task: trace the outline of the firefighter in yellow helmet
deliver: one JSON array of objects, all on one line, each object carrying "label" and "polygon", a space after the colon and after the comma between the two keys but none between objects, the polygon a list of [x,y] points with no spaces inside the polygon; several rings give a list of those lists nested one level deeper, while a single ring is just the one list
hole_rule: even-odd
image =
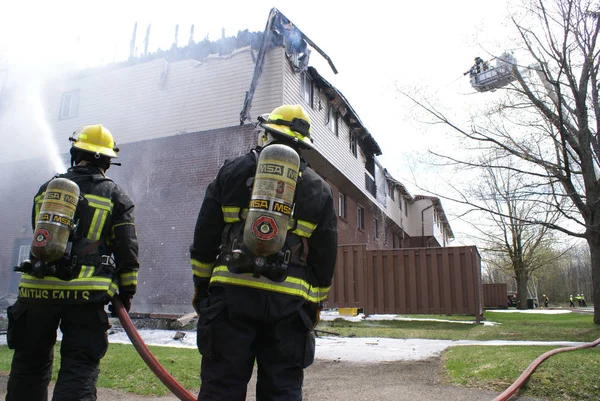
[{"label": "firefighter in yellow helmet", "polygon": [[309,117],[300,105],[282,105],[258,120],[259,146],[243,156],[225,161],[214,180],[208,185],[198,217],[190,250],[195,292],[193,303],[198,314],[197,343],[201,355],[201,389],[197,400],[245,400],[247,387],[255,361],[258,368],[257,400],[302,400],[303,369],[313,363],[315,343],[312,330],[317,323],[322,303],[326,299],[333,275],[337,250],[337,221],[331,188],[301,157],[301,149],[312,148]]},{"label": "firefighter in yellow helmet", "polygon": [[[110,325],[104,307],[115,296],[119,296],[128,311],[137,288],[138,256],[138,245],[133,216],[134,205],[122,189],[105,174],[119,151],[109,130],[101,124],[81,126],[71,137],[71,166],[66,173],[58,175],[42,185],[34,198],[32,216],[34,234],[30,259],[16,268],[22,272],[18,299],[8,310],[9,325],[7,335],[8,345],[14,352],[7,388],[6,401],[26,400],[31,401],[46,401],[53,361],[53,350],[59,326],[63,335],[61,349],[61,365],[53,396],[53,400],[96,400],[96,384],[99,372],[99,364],[108,347],[107,330]],[[43,226],[49,220],[67,230],[68,243],[62,255],[51,257],[43,250],[59,237],[51,226]],[[66,205],[76,205],[72,219],[55,208],[62,202]],[[70,184],[78,197],[53,184],[58,181]]]}]

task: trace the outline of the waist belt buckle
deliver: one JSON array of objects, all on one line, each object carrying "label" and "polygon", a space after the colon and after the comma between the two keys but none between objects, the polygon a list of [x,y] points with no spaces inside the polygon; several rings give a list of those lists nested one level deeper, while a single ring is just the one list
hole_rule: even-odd
[{"label": "waist belt buckle", "polygon": [[101,265],[107,266],[111,266],[112,265],[111,260],[111,255],[101,255],[102,260]]}]

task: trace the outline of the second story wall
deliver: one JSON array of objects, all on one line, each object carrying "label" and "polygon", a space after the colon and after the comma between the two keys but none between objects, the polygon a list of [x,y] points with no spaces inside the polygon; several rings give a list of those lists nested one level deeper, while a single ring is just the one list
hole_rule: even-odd
[{"label": "second story wall", "polygon": [[[312,89],[312,104],[301,95],[301,79],[305,79],[304,74],[293,72],[289,63],[285,63],[284,96],[284,103],[299,104],[307,111],[311,120],[311,136],[314,140],[316,150],[341,172],[358,188],[366,194],[365,185],[365,157],[359,147],[355,156],[352,151],[350,145],[350,133],[349,128],[325,94],[311,81]],[[335,110],[332,114],[338,114],[337,123],[337,135],[331,127],[336,127],[329,120],[331,106]],[[374,201],[375,196],[370,195]]]},{"label": "second story wall", "polygon": [[[254,64],[250,48],[241,49],[226,57],[210,57],[201,63],[191,59],[169,62],[164,58],[128,66],[114,66],[70,76],[55,82],[46,88],[46,112],[51,128],[58,138],[61,151],[67,151],[69,145],[65,138],[79,126],[92,123],[102,123],[112,131],[119,144],[239,125],[239,114],[252,78]],[[267,55],[265,65],[253,100],[253,113],[266,113],[282,103],[282,49],[276,49]]]}]

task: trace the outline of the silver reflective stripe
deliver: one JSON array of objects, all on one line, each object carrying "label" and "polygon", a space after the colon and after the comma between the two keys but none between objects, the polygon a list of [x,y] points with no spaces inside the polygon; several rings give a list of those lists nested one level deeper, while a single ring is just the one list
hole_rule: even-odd
[{"label": "silver reflective stripe", "polygon": [[316,229],[317,225],[309,222],[301,220],[297,220],[297,224],[296,227],[293,232],[298,235],[301,236],[306,237],[310,237],[314,231]]},{"label": "silver reflective stripe", "polygon": [[191,260],[193,275],[202,278],[208,278],[211,276],[214,264],[215,263],[203,263],[195,259],[191,259]]},{"label": "silver reflective stripe", "polygon": [[239,221],[240,221],[240,209],[239,207],[223,206],[222,209],[224,221],[227,223],[233,223]]},{"label": "silver reflective stripe", "polygon": [[61,280],[55,277],[46,276],[42,280],[27,274],[23,274],[21,279],[20,286],[25,288],[40,289],[58,289],[85,290],[108,290],[112,280],[109,278],[100,277],[86,278],[76,278],[69,281]]}]

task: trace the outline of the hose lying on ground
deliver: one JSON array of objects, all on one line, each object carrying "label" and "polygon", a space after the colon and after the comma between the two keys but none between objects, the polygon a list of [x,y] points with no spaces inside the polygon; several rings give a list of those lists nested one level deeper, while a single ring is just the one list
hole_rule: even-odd
[{"label": "hose lying on ground", "polygon": [[593,347],[600,345],[600,338],[593,342],[571,347],[558,348],[547,352],[535,359],[511,386],[498,396],[491,401],[506,401],[527,381],[537,367],[545,360],[551,356],[559,353]]},{"label": "hose lying on ground", "polygon": [[196,401],[196,397],[189,392],[167,372],[150,351],[145,344],[136,329],[122,303],[118,296],[114,296],[112,300],[113,307],[125,331],[132,342],[135,348],[144,361],[152,371],[167,388],[176,396],[181,400],[186,401]]}]

